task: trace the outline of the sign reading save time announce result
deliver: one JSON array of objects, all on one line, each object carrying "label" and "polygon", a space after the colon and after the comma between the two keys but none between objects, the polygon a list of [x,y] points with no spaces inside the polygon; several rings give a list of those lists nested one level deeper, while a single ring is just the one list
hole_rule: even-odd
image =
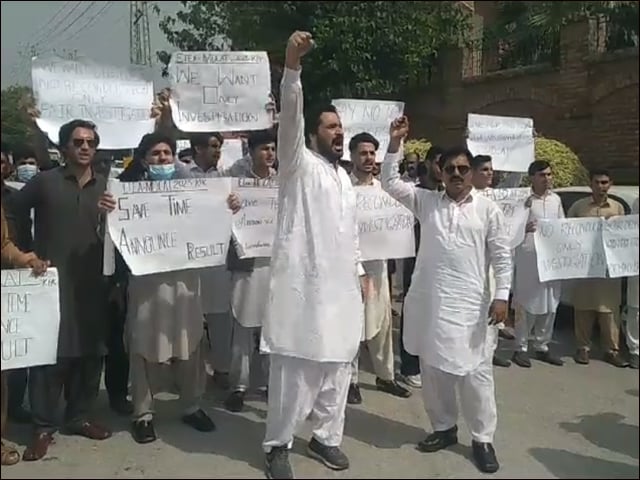
[{"label": "sign reading save time announce result", "polygon": [[162,272],[218,266],[225,264],[231,233],[232,214],[227,205],[227,199],[231,190],[230,179],[195,178],[191,179],[159,181],[124,182],[110,179],[109,190],[117,200],[117,208],[107,216],[109,234],[113,243],[124,259],[134,275],[143,275]]},{"label": "sign reading save time announce result", "polygon": [[2,354],[1,371],[5,370],[53,364],[57,363],[57,349],[60,318],[58,275],[56,268],[50,268],[42,276],[34,277],[30,269],[1,270],[2,327],[1,344]]},{"label": "sign reading save time announce result", "polygon": [[186,132],[234,131],[244,131],[266,129],[272,126],[271,113],[267,111],[271,86],[270,64],[266,52],[200,52],[177,52],[172,55],[169,65],[172,92],[171,103],[173,120],[178,128]]}]

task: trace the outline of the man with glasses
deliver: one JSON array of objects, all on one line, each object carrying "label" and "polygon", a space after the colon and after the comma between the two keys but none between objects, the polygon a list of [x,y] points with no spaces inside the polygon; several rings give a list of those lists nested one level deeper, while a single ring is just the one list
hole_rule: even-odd
[{"label": "man with glasses", "polygon": [[[445,186],[445,192],[428,191],[402,181],[398,172],[398,164],[402,156],[401,145],[408,132],[408,120],[403,117],[393,122],[390,129],[390,143],[382,171],[383,188],[394,198],[411,210],[421,223],[421,235],[415,272],[405,302],[404,342],[408,352],[420,356],[424,403],[434,431],[417,446],[422,452],[434,452],[457,444],[457,410],[456,387],[460,390],[461,406],[473,439],[472,449],[477,468],[486,473],[497,472],[499,466],[492,443],[497,421],[497,417],[491,355],[487,355],[487,328],[506,320],[511,278],[511,253],[502,212],[496,204],[473,189],[471,166],[474,157],[465,147],[444,151],[439,161]],[[496,289],[491,297],[488,287],[489,266],[493,267]]]},{"label": "man with glasses", "polygon": [[41,258],[50,259],[52,266],[58,269],[60,293],[60,326],[58,342],[58,359],[56,364],[30,368],[29,393],[34,425],[34,436],[24,455],[24,460],[31,461],[38,460],[45,456],[57,429],[57,411],[60,397],[64,389],[66,404],[64,422],[68,432],[96,440],[103,440],[111,437],[111,432],[91,421],[89,416],[99,391],[103,357],[106,353],[107,323],[107,300],[106,283],[102,275],[103,243],[99,233],[101,220],[97,205],[100,197],[106,189],[106,178],[93,171],[92,164],[100,140],[94,124],[84,120],[74,120],[60,127],[59,136],[60,147],[65,159],[65,165],[40,173],[14,195],[13,205],[17,215],[28,216],[31,209],[35,210],[34,252]]}]

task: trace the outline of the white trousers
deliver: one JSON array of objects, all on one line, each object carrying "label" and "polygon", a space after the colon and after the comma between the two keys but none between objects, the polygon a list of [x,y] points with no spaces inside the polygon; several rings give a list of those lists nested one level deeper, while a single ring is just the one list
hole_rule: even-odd
[{"label": "white trousers", "polygon": [[464,418],[471,433],[473,440],[483,443],[492,443],[497,424],[497,413],[492,361],[492,355],[487,357],[476,370],[464,376],[457,376],[428,365],[421,361],[422,392],[425,409],[429,417],[433,432],[452,429],[457,423],[458,417],[458,405],[456,397],[456,387],[459,391],[461,407]]},{"label": "white trousers", "polygon": [[[391,326],[391,322],[387,322],[375,336],[369,340],[365,341],[372,363],[375,375],[382,380],[387,381],[394,380],[394,364],[393,341],[393,332]],[[359,358],[362,348],[351,364],[351,383],[358,384],[358,376]]]},{"label": "white trousers", "polygon": [[254,372],[254,378],[258,383],[257,387],[262,387],[266,385],[268,377],[269,356],[260,354],[259,350],[259,346],[261,327],[244,327],[238,321],[234,320],[232,331],[231,363],[229,371],[232,391],[244,391],[248,390],[251,382],[252,364],[258,370]]},{"label": "white trousers", "polygon": [[556,314],[555,312],[539,315],[530,313],[519,307],[519,312],[515,324],[516,349],[525,352],[528,350],[529,336],[532,330],[534,334],[533,341],[534,351],[545,352],[549,350],[549,344],[552,339]]},{"label": "white trousers", "polygon": [[639,309],[636,307],[632,307],[628,306],[625,318],[626,325],[625,328],[626,341],[630,354],[638,355],[640,351],[639,316]]},{"label": "white trousers", "polygon": [[263,444],[264,451],[269,452],[272,447],[285,446],[290,449],[298,429],[310,414],[313,425],[313,437],[325,446],[339,446],[342,441],[344,426],[346,401],[351,374],[350,363],[326,362],[319,362],[293,357],[272,354],[270,360],[268,409],[265,438]]},{"label": "white trousers", "polygon": [[215,372],[228,373],[230,369],[233,322],[232,316],[230,312],[224,313],[213,313],[205,315],[210,343],[210,355],[209,359]]}]

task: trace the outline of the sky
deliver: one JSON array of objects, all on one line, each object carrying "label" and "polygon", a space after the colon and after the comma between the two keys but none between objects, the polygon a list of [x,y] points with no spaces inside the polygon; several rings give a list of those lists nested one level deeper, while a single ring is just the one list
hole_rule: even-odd
[{"label": "sky", "polygon": [[[34,46],[39,56],[54,51],[58,53],[74,52],[97,61],[119,66],[129,65],[129,2],[119,1],[9,1],[3,0],[0,4],[1,14],[1,59],[0,80],[3,89],[13,84],[30,85],[30,46]],[[155,52],[159,50],[175,50],[166,40],[158,26],[160,17],[154,13],[150,1],[149,14],[152,62],[157,62]],[[161,10],[161,15],[174,13],[180,9],[179,1],[163,1],[157,3]],[[160,65],[154,64],[151,72],[157,87],[166,86],[166,81],[160,76]]]}]

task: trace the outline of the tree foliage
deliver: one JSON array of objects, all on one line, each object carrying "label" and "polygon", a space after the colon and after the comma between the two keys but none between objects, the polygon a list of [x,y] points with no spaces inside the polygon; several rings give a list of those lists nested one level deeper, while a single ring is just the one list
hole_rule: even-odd
[{"label": "tree foliage", "polygon": [[569,22],[585,18],[597,18],[609,24],[606,34],[606,47],[610,50],[634,46],[638,46],[639,20],[639,3],[635,1],[537,1],[533,2],[513,1],[500,2],[495,24],[484,33],[484,49],[498,50],[499,69],[504,69],[536,64],[544,62],[557,62],[559,58],[560,29]]},{"label": "tree foliage", "polygon": [[31,97],[31,90],[28,86],[9,86],[0,92],[1,114],[1,131],[2,141],[7,143],[11,148],[21,144],[26,144],[30,142],[32,133],[30,126],[30,121],[27,115],[27,107]]},{"label": "tree foliage", "polygon": [[[287,38],[295,30],[309,30],[314,36],[317,47],[304,61],[306,96],[324,100],[339,97],[373,98],[390,96],[423,79],[424,75],[435,65],[438,53],[443,47],[458,43],[467,26],[468,18],[466,11],[452,1],[422,2],[402,1],[392,2],[382,1],[360,2],[285,1],[275,2],[182,1],[183,9],[174,16],[166,16],[159,24],[170,43],[180,50],[218,50],[226,48],[238,51],[247,50],[267,51],[271,60],[275,84],[283,59]],[[158,52],[158,58],[166,63],[169,57],[168,52]]]}]

